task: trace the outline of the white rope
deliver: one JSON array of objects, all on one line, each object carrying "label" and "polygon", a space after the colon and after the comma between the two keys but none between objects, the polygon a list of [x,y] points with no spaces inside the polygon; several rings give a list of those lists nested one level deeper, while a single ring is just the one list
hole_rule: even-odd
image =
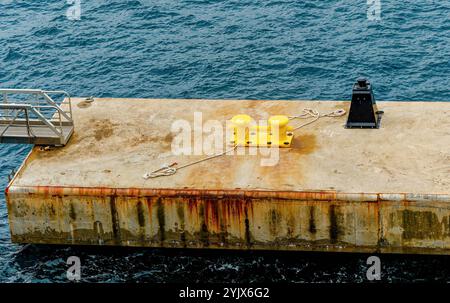
[{"label": "white rope", "polygon": [[216,154],[199,160],[188,163],[179,167],[174,167],[178,165],[179,164],[175,162],[169,165],[165,164],[161,168],[154,171],[153,172],[144,174],[143,177],[144,179],[155,178],[163,176],[168,176],[173,175],[179,170],[199,163],[215,158],[219,157],[228,153],[235,150],[237,148],[237,144],[234,147],[227,150],[221,153]]},{"label": "white rope", "polygon": [[294,131],[313,123],[323,117],[338,117],[342,116],[346,114],[346,111],[343,109],[338,109],[334,111],[330,112],[326,114],[320,114],[317,110],[306,108],[305,107],[302,114],[295,116],[289,116],[290,121],[291,120],[295,119],[300,118],[300,119],[313,118],[312,120],[298,126],[293,129]]},{"label": "white rope", "polygon": [[[143,176],[144,179],[147,179],[173,175],[179,170],[199,163],[222,156],[234,150],[239,146],[235,145],[235,146],[221,153],[216,154],[199,160],[188,163],[179,167],[175,167],[179,164],[175,162],[169,165],[165,164],[160,168],[154,171],[149,173],[145,173]],[[289,120],[300,118],[300,119],[313,118],[313,120],[309,121],[294,128],[293,131],[306,126],[315,122],[323,117],[339,117],[345,115],[346,111],[343,109],[339,109],[326,114],[320,114],[317,110],[305,108],[302,114],[295,116],[289,116]]]}]

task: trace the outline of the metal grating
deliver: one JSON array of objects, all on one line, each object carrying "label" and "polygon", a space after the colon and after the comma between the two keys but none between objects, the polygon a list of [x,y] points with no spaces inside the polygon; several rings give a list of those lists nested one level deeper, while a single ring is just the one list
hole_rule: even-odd
[{"label": "metal grating", "polygon": [[[48,145],[62,146],[66,144],[73,133],[74,127],[72,116],[71,97],[66,91],[48,91],[32,89],[0,89],[0,94],[3,98],[0,102],[0,143]],[[58,103],[49,96],[64,96],[63,100]]]}]

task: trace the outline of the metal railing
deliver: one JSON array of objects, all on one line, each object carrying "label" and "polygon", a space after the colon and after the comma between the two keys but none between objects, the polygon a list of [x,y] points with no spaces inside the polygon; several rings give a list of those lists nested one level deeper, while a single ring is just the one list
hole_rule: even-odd
[{"label": "metal railing", "polygon": [[[64,135],[63,126],[73,126],[71,99],[70,95],[64,91],[48,91],[32,89],[0,89],[0,96],[4,96],[0,103],[0,125],[7,125],[0,134],[0,137],[4,135],[11,126],[25,125],[29,137],[35,137],[32,130],[32,126],[44,126],[51,130],[56,135],[57,135],[63,143],[64,139]],[[64,99],[59,104],[52,99],[49,95],[63,95]],[[20,97],[11,98],[11,95],[20,96]]]}]

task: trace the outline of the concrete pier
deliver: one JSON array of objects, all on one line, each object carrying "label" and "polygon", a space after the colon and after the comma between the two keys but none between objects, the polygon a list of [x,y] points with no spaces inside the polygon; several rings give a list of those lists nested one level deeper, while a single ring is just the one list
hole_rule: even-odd
[{"label": "concrete pier", "polygon": [[[173,155],[171,147],[175,134],[170,131],[173,121],[183,119],[193,124],[194,112],[201,112],[203,120],[226,121],[236,114],[247,114],[258,120],[277,114],[298,115],[306,107],[325,113],[341,108],[348,110],[350,102],[324,101],[164,100],[160,99],[96,99],[90,104],[76,97],[73,101],[74,135],[65,147],[46,150],[35,146],[6,190],[12,241],[18,243],[70,244],[166,247],[320,251],[450,254],[450,102],[378,102],[378,108],[385,112],[379,130],[345,129],[346,116],[322,119],[296,131],[291,148],[279,149],[279,163],[274,166],[261,166],[262,155],[227,155],[179,170],[175,175],[145,180],[142,176],[166,163],[176,162],[182,164],[202,158],[206,155]],[[305,120],[292,120],[292,126],[302,124]]]}]

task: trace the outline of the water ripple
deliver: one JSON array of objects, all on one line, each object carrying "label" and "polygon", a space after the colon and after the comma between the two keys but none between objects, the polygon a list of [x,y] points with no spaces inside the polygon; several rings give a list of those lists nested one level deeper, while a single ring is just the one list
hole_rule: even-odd
[{"label": "water ripple", "polygon": [[[67,1],[9,1],[0,1],[0,36],[3,46],[0,50],[0,87],[63,89],[79,96],[120,97],[293,99],[346,99],[350,97],[351,84],[358,75],[366,75],[373,81],[377,100],[450,100],[449,80],[450,34],[450,4],[445,1],[382,1],[382,21],[373,22],[366,19],[366,1],[220,0],[171,1],[167,0],[110,0],[82,1],[81,21],[71,21],[66,18]],[[0,281],[13,282],[65,282],[65,259],[71,255],[81,256],[86,281],[162,281],[262,282],[267,281],[360,282],[365,280],[365,255],[295,254],[223,253],[128,249],[78,248],[10,244],[5,198],[0,194]],[[385,256],[385,279],[390,281],[447,280],[450,272],[447,257]],[[8,173],[19,166],[29,150],[30,146],[0,145],[0,187],[5,189]]]}]

